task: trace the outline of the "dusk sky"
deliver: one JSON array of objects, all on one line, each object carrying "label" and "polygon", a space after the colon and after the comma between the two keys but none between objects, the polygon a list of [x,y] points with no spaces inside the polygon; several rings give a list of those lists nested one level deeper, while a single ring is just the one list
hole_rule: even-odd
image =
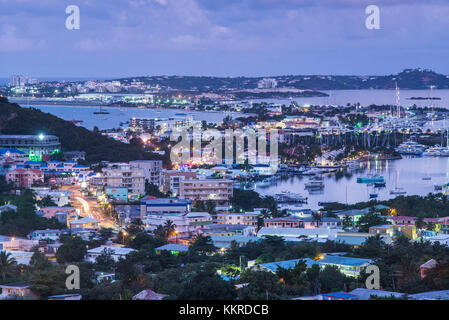
[{"label": "dusk sky", "polygon": [[[141,75],[177,75],[258,76],[292,74],[388,74],[415,67],[430,68],[440,73],[449,74],[449,0],[199,0],[0,0],[0,77],[22,74],[35,77],[117,77]],[[368,30],[365,26],[365,7],[372,4],[380,7],[380,30]],[[68,30],[65,26],[66,15],[65,10],[68,5],[77,5],[80,9],[80,30]]]}]

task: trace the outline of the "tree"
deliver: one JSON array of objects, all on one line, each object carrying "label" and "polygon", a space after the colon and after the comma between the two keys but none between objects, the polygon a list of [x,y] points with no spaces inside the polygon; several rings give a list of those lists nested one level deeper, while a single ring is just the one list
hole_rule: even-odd
[{"label": "tree", "polygon": [[112,257],[113,252],[112,250],[108,248],[104,248],[104,249],[101,254],[97,256],[95,263],[96,265],[96,269],[102,271],[111,271],[115,263],[114,259]]},{"label": "tree", "polygon": [[34,252],[33,256],[31,258],[30,262],[30,266],[38,270],[44,270],[50,268],[52,265],[45,255],[45,254],[36,249]]},{"label": "tree", "polygon": [[312,215],[312,219],[315,223],[316,227],[319,228],[320,224],[320,223],[322,220],[322,216],[320,212],[313,212]]},{"label": "tree", "polygon": [[66,289],[65,284],[66,278],[67,276],[63,267],[59,265],[58,267],[45,270],[35,270],[35,271],[32,277],[33,286],[31,288],[32,291],[42,296],[56,295],[64,293],[65,289]]},{"label": "tree", "polygon": [[205,254],[215,252],[217,249],[213,244],[210,236],[204,236],[201,234],[197,234],[193,239],[193,241],[189,248],[189,251],[196,252],[196,253]]},{"label": "tree", "polygon": [[191,276],[183,283],[181,291],[177,298],[181,300],[233,300],[236,295],[235,289],[231,283],[223,280],[217,273],[214,267],[207,265],[199,271],[195,273]]},{"label": "tree", "polygon": [[16,263],[16,260],[12,257],[11,253],[7,253],[6,251],[0,251],[0,274],[2,278],[2,281],[5,281],[8,273]]},{"label": "tree", "polygon": [[347,215],[345,215],[343,221],[343,229],[346,230],[352,229],[354,225],[352,217],[351,217]]},{"label": "tree", "polygon": [[417,220],[416,218],[415,223],[416,229],[418,229],[419,230],[423,228],[425,224],[424,219],[425,218],[421,215],[418,215]]},{"label": "tree", "polygon": [[210,214],[215,214],[216,212],[216,203],[212,200],[208,199],[206,202],[206,211]]},{"label": "tree", "polygon": [[134,236],[138,233],[143,231],[144,228],[144,224],[140,218],[132,220],[132,221],[126,229],[126,231],[130,236]]},{"label": "tree", "polygon": [[369,228],[373,226],[389,224],[387,220],[385,218],[374,212],[371,212],[364,215],[357,221],[356,225],[359,230],[359,232],[369,232]]},{"label": "tree", "polygon": [[153,249],[156,247],[163,245],[165,242],[158,238],[152,236],[145,232],[140,232],[135,235],[135,237],[126,245],[129,247],[137,250],[144,249]]},{"label": "tree", "polygon": [[83,261],[85,256],[87,252],[86,242],[81,238],[77,236],[69,236],[62,239],[63,243],[59,248],[56,254],[56,258],[58,263],[62,264],[66,263],[70,263]]},{"label": "tree", "polygon": [[282,298],[283,292],[282,286],[279,282],[279,278],[274,274],[270,272],[263,271],[259,271],[245,270],[239,280],[239,283],[248,283],[248,285],[244,286],[238,290],[238,295],[239,299],[244,300],[278,300]]},{"label": "tree", "polygon": [[160,191],[158,186],[152,183],[149,183],[147,180],[145,183],[145,194],[149,196],[153,196],[159,198],[166,198],[167,196],[166,194]]},{"label": "tree", "polygon": [[308,268],[306,272],[306,276],[309,282],[311,287],[311,291],[313,295],[317,295],[320,294],[321,290],[320,277],[320,268],[318,264],[315,264]]}]

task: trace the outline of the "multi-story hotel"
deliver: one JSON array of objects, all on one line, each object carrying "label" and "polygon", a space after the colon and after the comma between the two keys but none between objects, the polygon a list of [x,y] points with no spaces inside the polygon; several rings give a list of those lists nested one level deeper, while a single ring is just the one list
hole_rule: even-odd
[{"label": "multi-story hotel", "polygon": [[162,160],[138,160],[134,161],[130,161],[130,165],[144,170],[144,174],[146,181],[155,185],[160,186],[161,186],[162,182],[162,171],[163,167],[162,164]]},{"label": "multi-story hotel", "polygon": [[139,168],[125,163],[121,163],[117,164],[112,164],[106,168],[103,169],[102,182],[103,186],[107,187],[122,188],[127,188],[130,195],[141,195],[145,194],[145,178],[144,169]]},{"label": "multi-story hotel", "polygon": [[188,180],[180,181],[179,196],[182,199],[186,198],[193,200],[200,200],[204,201],[211,200],[215,201],[217,206],[225,206],[229,205],[230,200],[233,194],[233,180],[217,179],[199,179],[197,180]]},{"label": "multi-story hotel", "polygon": [[38,135],[0,135],[0,148],[15,148],[20,150],[28,154],[30,160],[34,160],[41,161],[43,155],[47,154],[51,154],[55,152],[59,152],[61,147],[58,137],[51,135],[47,135],[42,134]]}]

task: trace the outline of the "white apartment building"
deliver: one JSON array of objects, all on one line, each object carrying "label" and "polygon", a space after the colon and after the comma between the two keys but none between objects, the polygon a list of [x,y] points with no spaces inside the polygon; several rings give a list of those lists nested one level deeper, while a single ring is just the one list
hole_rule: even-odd
[{"label": "white apartment building", "polygon": [[118,163],[114,164],[110,164],[107,168],[103,168],[102,182],[103,186],[118,188],[128,188],[129,194],[134,195],[141,195],[145,194],[145,178],[144,169],[138,168],[126,163]]},{"label": "white apartment building", "polygon": [[225,206],[229,205],[230,200],[233,195],[233,180],[217,179],[199,179],[197,180],[188,180],[180,181],[179,198],[184,199],[199,200],[204,201],[211,200],[215,201],[217,206]]},{"label": "white apartment building", "polygon": [[151,214],[146,216],[143,220],[147,231],[153,232],[160,225],[164,226],[167,221],[171,221],[175,226],[175,230],[177,231],[177,235],[176,235],[179,239],[184,238],[190,238],[195,233],[205,226],[212,223],[212,218],[210,214],[206,212],[192,212],[185,214]]},{"label": "white apartment building", "polygon": [[144,170],[144,174],[145,180],[160,187],[162,183],[162,170],[163,168],[162,164],[162,160],[138,160],[134,161],[131,161],[130,164],[131,166],[139,168]]}]

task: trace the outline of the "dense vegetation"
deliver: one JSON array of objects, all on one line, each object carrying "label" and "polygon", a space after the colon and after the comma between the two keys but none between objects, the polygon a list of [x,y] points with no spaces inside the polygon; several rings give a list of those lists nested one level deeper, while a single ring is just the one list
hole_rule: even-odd
[{"label": "dense vegetation", "polygon": [[408,196],[399,196],[389,200],[383,201],[377,201],[375,200],[367,202],[362,202],[351,205],[336,203],[331,204],[323,208],[328,211],[337,210],[362,209],[380,204],[388,206],[396,211],[395,215],[402,216],[410,216],[417,217],[419,216],[432,218],[449,216],[449,197],[446,195],[441,193],[437,194],[430,193],[426,196],[420,196],[416,195]]},{"label": "dense vegetation", "polygon": [[0,98],[0,132],[3,134],[25,134],[36,135],[42,133],[57,136],[61,142],[63,150],[77,150],[86,152],[86,160],[91,162],[104,160],[117,162],[144,159],[160,159],[159,155],[146,152],[139,145],[122,143],[101,135],[98,130],[90,131],[85,128],[77,126],[71,122],[63,120],[55,116],[33,108],[29,109],[21,108],[19,105],[10,103],[4,98]]}]

